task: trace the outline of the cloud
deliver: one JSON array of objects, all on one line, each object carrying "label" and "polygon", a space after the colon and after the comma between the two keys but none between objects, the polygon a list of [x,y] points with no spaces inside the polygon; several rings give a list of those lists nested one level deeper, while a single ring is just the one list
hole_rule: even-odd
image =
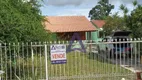
[{"label": "cloud", "polygon": [[125,3],[123,4],[127,3],[125,4],[131,3],[135,0],[109,0],[110,3],[115,3],[119,2],[120,3]]},{"label": "cloud", "polygon": [[[69,5],[78,6],[82,4],[86,4],[95,6],[99,0],[43,0],[45,5],[59,6],[64,6]],[[123,4],[133,4],[131,3],[135,0],[109,0],[109,3],[114,4],[114,5],[118,3]],[[136,0],[139,2],[137,3],[142,3],[142,0]]]},{"label": "cloud", "polygon": [[91,3],[95,4],[99,1],[97,0],[44,0],[44,4],[48,5],[57,6],[64,6],[69,5],[78,6],[82,4],[93,4]]},{"label": "cloud", "polygon": [[57,13],[57,16],[84,16],[89,20],[91,19],[88,17],[88,13],[90,9],[70,9],[68,10],[64,10],[60,12]]},{"label": "cloud", "polygon": [[[87,16],[89,11],[91,9],[68,9],[66,10],[61,11],[63,12],[56,13],[59,15],[84,15]],[[87,15],[86,15],[86,14],[87,14]]]},{"label": "cloud", "polygon": [[[96,5],[99,0],[44,0],[45,4],[46,4],[45,6],[41,8],[42,12],[43,15],[54,16],[63,16],[67,15],[65,16],[78,15],[83,15],[87,17],[88,19],[88,14],[91,9],[95,6],[96,6]],[[121,11],[119,7],[120,7],[121,4],[124,4],[129,10],[130,12],[133,8],[133,6],[132,1],[135,1],[133,0],[109,0],[109,3],[115,5],[115,7],[111,12],[112,14],[116,14],[114,13],[119,12],[118,14],[121,16],[123,16],[123,12]],[[142,5],[142,0],[138,0],[139,5],[141,3]]]},{"label": "cloud", "polygon": [[[114,5],[119,4],[119,5],[123,4],[125,5],[132,4],[130,5],[134,4],[132,2],[136,0],[109,0],[110,3]],[[138,4],[142,4],[142,0],[137,0]]]}]

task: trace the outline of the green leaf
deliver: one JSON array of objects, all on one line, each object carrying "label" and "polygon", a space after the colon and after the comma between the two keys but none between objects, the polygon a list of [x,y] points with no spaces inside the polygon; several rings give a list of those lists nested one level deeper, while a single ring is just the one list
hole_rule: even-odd
[{"label": "green leaf", "polygon": [[106,0],[100,0],[96,6],[91,9],[89,13],[89,17],[91,17],[91,21],[93,19],[103,20],[106,19],[107,15],[108,17],[112,9],[114,9],[114,5],[112,5],[108,3],[110,1]]}]

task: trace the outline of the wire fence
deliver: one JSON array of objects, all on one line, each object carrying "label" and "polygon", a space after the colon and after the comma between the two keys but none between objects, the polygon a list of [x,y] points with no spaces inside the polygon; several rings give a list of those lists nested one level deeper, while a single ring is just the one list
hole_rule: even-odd
[{"label": "wire fence", "polygon": [[[69,41],[47,42],[42,42],[22,43],[1,43],[0,46],[0,70],[5,72],[1,75],[0,75],[2,80],[122,80],[120,79],[124,78],[127,80],[132,80],[136,79],[136,72],[141,72],[142,64],[142,57],[141,59],[142,54],[141,49],[142,51],[142,41],[138,39],[139,40],[130,40],[117,42],[113,41],[109,42],[107,41],[101,42],[87,41],[83,41],[83,44],[85,48],[86,52],[85,53],[78,50],[73,51],[69,52],[66,53],[67,58],[67,62],[64,64],[53,64],[51,63],[50,50],[50,45],[59,44],[65,44],[68,49],[69,43]],[[81,48],[80,43],[76,41],[72,46],[71,48]]]}]

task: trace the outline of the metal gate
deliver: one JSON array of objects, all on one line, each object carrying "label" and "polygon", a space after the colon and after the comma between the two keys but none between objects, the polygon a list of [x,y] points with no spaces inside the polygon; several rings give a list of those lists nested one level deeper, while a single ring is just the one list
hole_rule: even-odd
[{"label": "metal gate", "polygon": [[[122,42],[99,42],[99,43],[92,41],[83,41],[84,46],[86,51],[85,53],[78,50],[66,53],[67,59],[67,63],[63,64],[53,64],[51,63],[50,54],[50,45],[57,44],[64,44],[68,47],[69,43],[68,41],[66,42],[62,41],[56,42],[48,42],[40,43],[42,42],[28,43],[11,43],[5,44],[7,43],[1,43],[0,46],[0,70],[5,72],[1,76],[2,80],[120,80],[125,77],[125,80],[135,80],[136,78],[136,74],[137,72],[141,72],[142,62],[141,58],[142,52],[141,54],[142,45],[142,41],[138,40],[133,41],[129,40],[128,41]],[[76,41],[72,46],[71,48],[81,48],[80,44]],[[114,46],[114,45],[119,45],[115,47]],[[128,49],[127,45],[129,45]]]},{"label": "metal gate", "polygon": [[33,80],[46,79],[47,77],[47,70],[46,66],[47,62],[47,47],[45,43],[42,43],[38,42],[40,43],[34,42],[36,43],[7,43],[9,44],[5,43],[1,43],[0,46],[0,70],[4,72],[1,76],[0,74],[2,80]]},{"label": "metal gate", "polygon": [[[97,42],[99,43],[92,41],[83,41],[86,51],[86,53],[79,51],[74,51],[67,53],[67,63],[65,64],[51,64],[51,62],[49,60],[48,67],[48,74],[49,80],[119,80],[123,79],[128,80],[135,80],[137,77],[136,73],[139,72],[141,72],[142,66],[141,61],[141,57],[142,53],[141,52],[141,48],[142,44],[140,40],[139,41],[137,40],[131,41],[133,40],[126,40],[128,41],[114,42]],[[72,48],[81,48],[79,42],[75,42],[72,46]],[[65,42],[58,42],[60,43],[55,42],[55,44],[65,44]],[[66,44],[68,48],[69,43],[66,43]],[[49,53],[48,56],[50,55]]]}]

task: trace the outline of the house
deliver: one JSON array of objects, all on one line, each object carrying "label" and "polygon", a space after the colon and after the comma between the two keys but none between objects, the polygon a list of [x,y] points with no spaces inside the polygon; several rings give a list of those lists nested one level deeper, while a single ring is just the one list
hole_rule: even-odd
[{"label": "house", "polygon": [[[54,36],[54,40],[70,40],[72,37],[74,32],[75,34],[76,32],[79,33],[80,36],[82,40],[86,40],[86,32],[91,32],[96,30],[96,29],[90,21],[84,16],[49,16],[44,19],[47,19],[47,21],[45,21],[45,29],[50,31],[55,34]],[[90,36],[92,35],[87,35]]]},{"label": "house", "polygon": [[91,20],[91,22],[95,27],[97,30],[93,32],[91,32],[92,38],[91,36],[92,40],[100,41],[104,36],[103,31],[103,26],[105,25],[105,21],[103,20]]}]

